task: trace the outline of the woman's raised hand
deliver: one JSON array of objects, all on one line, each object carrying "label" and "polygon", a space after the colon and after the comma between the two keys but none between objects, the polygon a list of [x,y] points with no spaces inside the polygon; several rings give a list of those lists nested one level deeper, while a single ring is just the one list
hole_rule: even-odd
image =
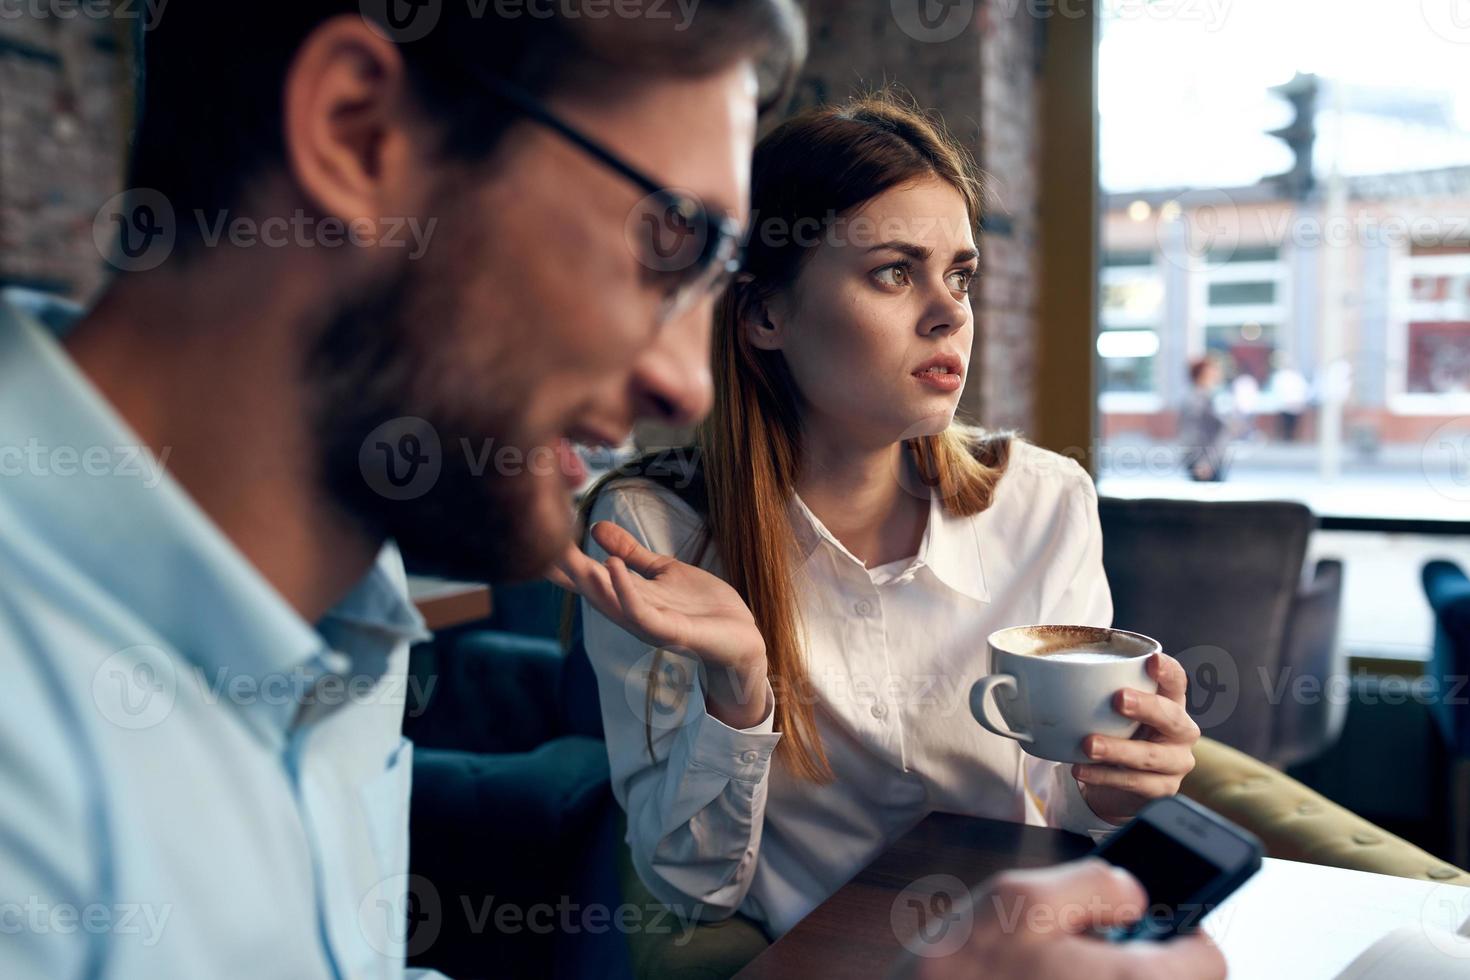
[{"label": "woman's raised hand", "polygon": [[591,527],[591,536],[609,555],[605,562],[596,562],[573,543],[547,575],[548,580],[583,597],[608,620],[652,646],[685,650],[702,660],[706,670],[706,710],[736,729],[751,727],[767,714],[765,644],[750,611],[734,588],[713,574],[670,557],[650,551],[619,525],[602,520]]}]

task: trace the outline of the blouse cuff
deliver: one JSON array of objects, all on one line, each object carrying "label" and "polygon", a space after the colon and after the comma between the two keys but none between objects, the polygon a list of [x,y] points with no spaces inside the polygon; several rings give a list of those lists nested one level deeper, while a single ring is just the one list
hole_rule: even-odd
[{"label": "blouse cuff", "polygon": [[708,713],[701,698],[693,718],[682,728],[682,736],[686,742],[687,757],[691,763],[720,773],[732,779],[757,782],[767,773],[771,756],[781,737],[780,733],[774,731],[774,695],[768,679],[765,685],[768,708],[766,716],[754,726],[741,730],[733,729]]}]

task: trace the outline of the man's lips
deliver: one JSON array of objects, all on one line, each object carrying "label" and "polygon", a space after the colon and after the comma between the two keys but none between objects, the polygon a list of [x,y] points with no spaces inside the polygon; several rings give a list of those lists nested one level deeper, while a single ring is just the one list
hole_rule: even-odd
[{"label": "man's lips", "polygon": [[566,438],[560,438],[554,445],[558,468],[569,488],[576,490],[587,480],[588,473],[585,463],[570,440]]},{"label": "man's lips", "polygon": [[589,450],[595,453],[615,450],[625,444],[631,436],[631,431],[625,431],[620,436],[615,428],[577,426],[567,431],[554,445],[559,470],[572,490],[579,489],[588,477],[587,463],[579,449]]},{"label": "man's lips", "polygon": [[565,434],[565,438],[574,444],[590,448],[602,448],[615,449],[625,444],[631,436],[631,431],[587,426],[578,426],[568,430]]}]

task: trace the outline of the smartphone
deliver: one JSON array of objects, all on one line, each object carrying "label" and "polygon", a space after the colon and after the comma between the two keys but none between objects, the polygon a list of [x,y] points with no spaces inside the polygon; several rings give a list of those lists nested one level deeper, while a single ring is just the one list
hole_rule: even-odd
[{"label": "smartphone", "polygon": [[1198,923],[1260,868],[1264,849],[1256,837],[1189,799],[1177,796],[1150,801],[1135,817],[1098,846],[1093,854],[1132,873],[1146,889],[1149,904],[1143,917],[1135,923],[1109,930],[1105,937],[1118,942],[1139,939],[1161,940],[1194,929]]}]

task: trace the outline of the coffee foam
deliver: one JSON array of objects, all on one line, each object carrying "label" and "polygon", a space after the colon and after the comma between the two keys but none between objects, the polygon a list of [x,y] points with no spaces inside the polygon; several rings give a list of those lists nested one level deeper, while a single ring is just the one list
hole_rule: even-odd
[{"label": "coffee foam", "polygon": [[1158,650],[1155,642],[1139,634],[1097,627],[1040,625],[1017,627],[1001,630],[991,635],[990,642],[998,649],[1019,655],[1043,657],[1064,652],[1088,652],[1109,653],[1126,657],[1144,656]]}]

